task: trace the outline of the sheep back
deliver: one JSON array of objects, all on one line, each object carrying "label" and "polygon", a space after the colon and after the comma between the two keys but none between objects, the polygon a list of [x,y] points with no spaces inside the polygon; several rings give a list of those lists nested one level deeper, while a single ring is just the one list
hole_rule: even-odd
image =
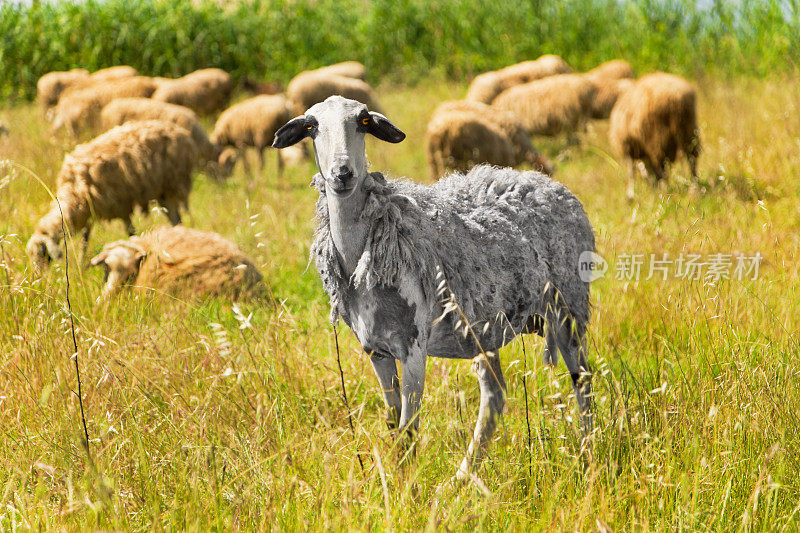
[{"label": "sheep back", "polygon": [[229,73],[217,68],[210,68],[196,71],[175,80],[159,80],[158,88],[152,95],[153,99],[187,107],[200,114],[211,114],[224,109],[228,102],[233,88],[233,82]]},{"label": "sheep back", "polygon": [[94,82],[103,82],[120,79],[137,76],[138,72],[136,69],[130,66],[121,65],[119,66],[114,66],[98,70],[91,74],[90,78]]},{"label": "sheep back", "polygon": [[271,145],[276,132],[292,118],[292,112],[288,101],[284,95],[262,95],[245,100],[232,106],[224,111],[217,120],[211,135],[211,142],[220,147],[232,146],[239,148],[246,146],[250,146],[262,149]]},{"label": "sheep back", "polygon": [[499,95],[493,103],[493,107],[513,113],[530,134],[554,136],[564,132],[569,133],[576,131],[590,117],[593,99],[597,90],[594,84],[583,76],[575,74],[559,74],[510,88]]},{"label": "sheep back", "polygon": [[621,95],[611,112],[609,134],[612,146],[621,156],[644,161],[650,168],[663,170],[666,163],[674,161],[680,151],[691,156],[699,156],[700,148],[696,112],[696,92],[690,83],[682,77],[661,72],[644,75],[628,90]]},{"label": "sheep back", "polygon": [[380,108],[377,102],[373,91],[369,84],[359,79],[332,75],[311,71],[307,71],[299,74],[292,79],[287,86],[287,95],[292,105],[294,115],[301,115],[309,108],[315,104],[323,101],[332,95],[338,95],[364,103],[372,110],[380,112]]},{"label": "sheep back", "polygon": [[535,60],[526,61],[509,66],[496,71],[488,72],[475,77],[469,87],[465,99],[488,104],[492,103],[496,97],[504,91],[512,87],[554,75],[570,73],[573,71],[566,62],[558,56],[548,54],[540,57]]},{"label": "sheep back", "polygon": [[203,160],[211,160],[214,156],[215,150],[196,114],[191,109],[177,105],[145,98],[120,98],[112,101],[103,108],[101,114],[101,124],[103,129],[107,130],[130,121],[155,120],[160,120],[173,123],[189,131]]},{"label": "sheep back", "polygon": [[366,68],[362,63],[355,61],[345,61],[316,69],[312,72],[322,73],[328,75],[340,76],[360,79],[366,81]]},{"label": "sheep back", "polygon": [[595,78],[612,79],[635,78],[634,72],[631,66],[627,61],[620,59],[615,59],[603,63],[588,71],[586,74]]}]

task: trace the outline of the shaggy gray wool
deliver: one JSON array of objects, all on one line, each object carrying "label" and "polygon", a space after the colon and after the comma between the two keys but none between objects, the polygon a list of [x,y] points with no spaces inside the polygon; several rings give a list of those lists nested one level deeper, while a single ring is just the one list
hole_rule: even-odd
[{"label": "shaggy gray wool", "polygon": [[437,297],[437,271],[441,269],[450,289],[471,324],[497,320],[498,313],[504,314],[516,332],[522,331],[531,316],[544,316],[548,305],[568,310],[581,336],[589,319],[589,285],[578,276],[578,257],[584,251],[594,251],[594,235],[581,203],[566,187],[537,172],[479,165],[466,174],[452,173],[429,187],[406,180],[386,180],[380,172],[373,172],[366,178],[365,187],[369,192],[361,218],[368,220],[370,229],[364,252],[351,279],[347,279],[339,262],[329,228],[328,209],[323,177],[317,173],[312,183],[320,193],[316,208],[318,224],[311,253],[331,301],[331,321],[335,323],[341,315],[347,321],[342,301],[348,287],[397,286],[401,277],[409,276],[420,279],[425,298],[433,302]]}]

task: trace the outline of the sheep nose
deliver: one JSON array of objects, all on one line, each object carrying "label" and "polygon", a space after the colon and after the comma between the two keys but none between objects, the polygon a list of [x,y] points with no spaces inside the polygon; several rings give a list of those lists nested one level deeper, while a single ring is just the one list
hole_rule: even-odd
[{"label": "sheep nose", "polygon": [[347,165],[342,164],[335,168],[333,173],[333,177],[339,181],[346,182],[353,178],[353,172],[351,168]]}]

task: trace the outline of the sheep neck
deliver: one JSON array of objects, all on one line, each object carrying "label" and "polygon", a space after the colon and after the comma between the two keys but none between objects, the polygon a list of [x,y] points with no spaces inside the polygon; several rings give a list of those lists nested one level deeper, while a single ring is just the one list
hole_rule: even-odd
[{"label": "sheep neck", "polygon": [[330,232],[341,265],[348,277],[352,275],[365,249],[368,231],[368,223],[360,216],[366,203],[367,193],[363,187],[359,187],[352,194],[344,198],[333,193],[327,194]]}]

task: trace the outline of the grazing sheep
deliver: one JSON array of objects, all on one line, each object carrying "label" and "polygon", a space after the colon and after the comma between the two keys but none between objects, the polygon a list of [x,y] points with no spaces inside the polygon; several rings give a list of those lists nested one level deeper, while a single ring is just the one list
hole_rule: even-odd
[{"label": "grazing sheep", "polygon": [[560,74],[510,88],[499,95],[491,106],[513,113],[531,135],[555,136],[561,133],[573,134],[579,130],[590,116],[593,99],[597,89],[591,81],[579,74]]},{"label": "grazing sheep", "polygon": [[627,91],[622,94],[611,112],[609,135],[612,146],[622,157],[627,159],[629,168],[628,197],[633,198],[634,160],[642,160],[648,173],[654,175],[656,184],[667,177],[667,164],[674,162],[679,152],[685,154],[693,179],[697,179],[696,163],[701,150],[696,113],[696,93],[691,84],[682,77],[661,72],[644,75]]},{"label": "grazing sheep", "polygon": [[572,69],[560,57],[553,55],[543,55],[537,59],[523,62],[495,71],[488,72],[475,77],[469,87],[465,99],[490,105],[499,94],[512,87],[554,75],[571,73]]},{"label": "grazing sheep", "polygon": [[212,114],[225,108],[229,100],[233,87],[231,76],[226,72],[217,68],[200,69],[176,80],[162,80],[158,82],[158,88],[152,95],[153,99],[187,107],[202,115]]},{"label": "grazing sheep", "polygon": [[[231,170],[238,159],[242,160],[249,176],[251,172],[250,166],[244,151],[250,146],[258,151],[261,171],[264,167],[264,153],[267,147],[271,147],[272,141],[277,130],[293,117],[289,103],[284,95],[264,95],[251,98],[232,106],[224,111],[218,119],[211,135],[211,142],[222,151],[219,162],[222,169]],[[282,173],[284,161],[281,151],[276,151],[278,158],[278,173]]]},{"label": "grazing sheep", "polygon": [[627,61],[616,59],[604,63],[587,72],[586,77],[593,82],[597,90],[592,103],[591,118],[602,119],[608,118],[614,105],[620,94],[632,86],[634,76],[633,69]]},{"label": "grazing sheep", "polygon": [[432,177],[437,178],[447,169],[465,172],[477,163],[487,163],[502,166],[516,166],[527,162],[536,170],[551,174],[552,169],[548,161],[532,146],[529,136],[514,116],[482,103],[463,100],[444,102],[437,107],[428,125],[426,136],[427,155]]},{"label": "grazing sheep", "polygon": [[[367,172],[365,134],[396,144],[406,136],[381,114],[370,112],[362,103],[334,96],[291,121],[277,132],[274,146],[281,148],[312,137],[320,173],[313,178],[320,195],[317,205],[318,226],[311,252],[332,305],[331,320],[344,319],[370,357],[387,403],[390,425],[411,433],[417,430],[427,356],[473,359],[480,380],[481,404],[474,436],[457,475],[462,479],[480,459],[505,404],[505,386],[497,351],[519,334],[532,331],[546,336],[545,361],[556,362],[558,349],[570,371],[585,433],[592,428],[590,371],[586,359],[585,334],[589,318],[589,285],[579,275],[579,256],[594,249],[594,233],[579,200],[564,186],[535,171],[523,172],[483,165],[475,167],[467,174],[450,174],[430,187],[403,180],[387,180],[380,172]],[[459,307],[443,300],[442,294],[452,294]],[[397,360],[402,365],[402,386],[398,377]]]},{"label": "grazing sheep", "polygon": [[113,66],[93,72],[90,77],[93,82],[103,82],[137,76],[138,72],[136,69],[130,66]]},{"label": "grazing sheep", "polygon": [[97,130],[100,126],[100,117],[103,107],[115,99],[127,97],[150,97],[156,89],[156,84],[152,78],[141,76],[135,76],[92,85],[71,91],[65,94],[60,98],[55,110],[51,133],[55,133],[64,126],[70,134],[75,135],[82,131]]},{"label": "grazing sheep", "polygon": [[101,122],[103,130],[107,130],[130,121],[155,120],[161,120],[173,123],[189,131],[197,147],[200,160],[208,174],[215,179],[220,179],[228,176],[220,168],[217,162],[219,155],[219,149],[212,143],[197,116],[193,111],[185,107],[145,98],[121,98],[112,101],[104,107],[101,113]]},{"label": "grazing sheep", "polygon": [[341,76],[360,79],[365,82],[366,78],[366,68],[362,63],[355,61],[346,61],[319,68],[311,72],[322,73],[328,75]]},{"label": "grazing sheep", "polygon": [[50,211],[41,219],[27,245],[27,252],[38,267],[42,268],[61,255],[59,243],[63,238],[62,221],[71,234],[81,232],[85,251],[92,223],[97,220],[122,219],[130,235],[134,233],[130,217],[135,208],[147,209],[149,202],[155,199],[167,212],[167,216],[173,225],[181,222],[180,206],[186,207],[192,184],[192,170],[197,158],[197,148],[188,131],[172,123],[161,121],[129,122],[118,126],[87,143],[77,146],[65,159],[57,178],[56,202],[52,204]]},{"label": "grazing sheep", "polygon": [[37,99],[44,113],[57,104],[62,93],[71,86],[84,83],[89,80],[89,72],[84,69],[73,69],[68,71],[58,71],[50,72],[40,77],[37,83]]},{"label": "grazing sheep", "polygon": [[91,266],[103,266],[106,272],[106,282],[101,293],[101,300],[107,300],[125,285],[132,285],[138,288],[153,289],[175,295],[196,294],[227,297],[234,300],[256,295],[263,278],[252,260],[243,253],[234,243],[215,233],[178,226],[163,226],[142,235],[107,244],[100,253],[91,260]]},{"label": "grazing sheep", "polygon": [[307,109],[315,104],[323,101],[330,96],[337,95],[364,102],[372,109],[379,109],[373,90],[367,83],[359,79],[348,77],[328,74],[322,68],[322,71],[306,71],[299,74],[292,79],[287,86],[287,96],[291,103],[295,115],[301,114]]}]

